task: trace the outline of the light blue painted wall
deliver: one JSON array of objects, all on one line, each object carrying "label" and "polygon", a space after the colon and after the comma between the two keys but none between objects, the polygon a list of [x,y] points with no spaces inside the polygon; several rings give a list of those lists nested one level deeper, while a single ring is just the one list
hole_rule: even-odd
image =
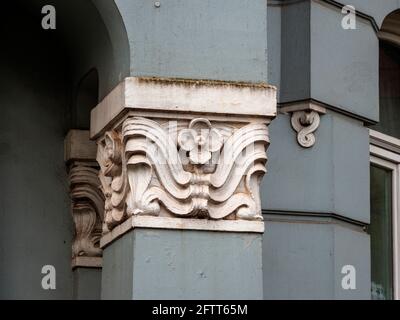
[{"label": "light blue painted wall", "polygon": [[[290,124],[290,116],[280,114],[270,125],[271,146],[268,151],[268,172],[262,183],[262,203],[266,220],[266,230],[263,243],[264,295],[265,299],[324,299],[370,299],[370,250],[369,237],[361,226],[369,223],[369,133],[361,119],[378,120],[378,68],[379,64],[377,36],[369,20],[357,18],[357,30],[344,31],[341,27],[342,14],[340,8],[318,1],[281,1],[281,27],[268,23],[268,33],[275,35],[281,32],[280,42],[273,36],[268,38],[270,66],[271,61],[279,62],[278,55],[271,47],[280,46],[281,54],[280,78],[271,70],[271,78],[281,86],[280,102],[289,102],[311,98],[329,104],[328,114],[321,116],[321,123],[316,133],[316,145],[307,150],[298,145],[295,133]],[[357,291],[344,291],[341,286],[341,268],[347,264],[355,265],[357,272]],[[274,1],[268,8],[268,14],[276,19],[279,1]]]},{"label": "light blue painted wall", "polygon": [[[369,20],[357,17],[357,30],[343,30],[342,25],[343,14],[340,7],[333,6],[323,1],[313,0],[289,2],[281,8],[282,29],[281,46],[281,89],[280,102],[284,103],[309,99],[313,99],[326,104],[334,109],[338,109],[346,113],[351,113],[355,116],[373,122],[379,121],[379,76],[379,52],[378,39],[374,28]],[[270,43],[270,47],[281,45],[277,42]],[[273,5],[268,11],[272,12],[275,10]]]},{"label": "light blue painted wall", "polygon": [[131,75],[146,76],[189,78],[194,78],[258,82],[267,80],[267,39],[266,35],[267,19],[267,10],[265,0],[168,0],[160,1],[160,8],[156,8],[153,1],[115,0],[125,22],[131,50]]},{"label": "light blue painted wall", "polygon": [[281,35],[282,37],[281,26],[282,22],[281,15],[281,11],[282,11],[280,6],[269,6],[267,14],[267,44],[268,48],[267,52],[268,72],[268,83],[277,87],[277,94],[278,102],[280,101],[281,81],[281,48],[282,44]]},{"label": "light blue painted wall", "polygon": [[180,230],[155,230],[138,228],[126,234],[105,249],[103,258],[104,262],[103,266],[102,299],[234,299],[263,299],[262,278],[262,236],[258,234],[219,232]]},{"label": "light blue painted wall", "polygon": [[379,121],[379,42],[376,34],[369,20],[358,18],[355,30],[346,30],[342,28],[341,23],[344,16],[339,8],[316,1],[312,1],[311,11],[311,98],[355,114],[361,117],[375,121]]},{"label": "light blue painted wall", "polygon": [[359,121],[334,112],[329,111],[326,115],[322,115],[320,126],[316,133],[316,143],[311,149],[304,149],[297,143],[296,132],[291,128],[290,115],[279,115],[270,126],[271,145],[268,151],[268,172],[262,183],[262,206],[264,210],[274,210],[340,214],[348,218],[368,223],[369,219],[369,144],[368,129]]},{"label": "light blue painted wall", "polygon": [[[355,228],[348,224],[339,222],[330,218],[302,217],[292,212],[292,216],[264,215],[267,225],[267,231],[264,236],[263,246],[264,250],[263,262],[264,278],[264,299],[370,299],[370,269],[369,236],[359,228]],[[347,265],[355,266],[356,273],[356,290],[344,290],[341,285],[343,276],[342,268]]]},{"label": "light blue painted wall", "polygon": [[[310,98],[310,62],[310,5],[309,1],[296,2],[281,8],[281,52],[280,103],[302,100]],[[280,43],[273,43],[269,42],[269,47],[277,46]]]}]

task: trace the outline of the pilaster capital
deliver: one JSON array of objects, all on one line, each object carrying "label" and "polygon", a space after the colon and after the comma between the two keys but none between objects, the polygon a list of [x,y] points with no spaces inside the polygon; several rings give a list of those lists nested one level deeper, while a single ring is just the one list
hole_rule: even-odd
[{"label": "pilaster capital", "polygon": [[105,234],[132,217],[146,216],[162,218],[191,219],[191,229],[194,222],[202,220],[216,221],[221,220],[262,221],[259,186],[266,169],[267,156],[266,152],[270,142],[268,128],[269,123],[276,115],[276,91],[274,87],[262,84],[250,84],[214,81],[128,78],[97,106],[92,113],[92,137],[97,138],[98,149],[97,160],[100,165],[100,179],[105,197]]}]

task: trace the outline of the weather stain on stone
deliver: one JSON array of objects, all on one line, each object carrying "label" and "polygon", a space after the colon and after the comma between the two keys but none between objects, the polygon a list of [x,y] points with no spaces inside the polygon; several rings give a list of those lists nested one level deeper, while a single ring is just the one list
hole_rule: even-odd
[{"label": "weather stain on stone", "polygon": [[275,88],[275,87],[264,82],[249,82],[233,81],[229,81],[206,79],[196,79],[174,78],[170,78],[148,77],[138,77],[139,82],[149,82],[163,84],[169,84],[173,83],[174,85],[191,86],[196,86],[219,87],[223,86],[228,87],[244,87],[250,89],[258,89]]}]

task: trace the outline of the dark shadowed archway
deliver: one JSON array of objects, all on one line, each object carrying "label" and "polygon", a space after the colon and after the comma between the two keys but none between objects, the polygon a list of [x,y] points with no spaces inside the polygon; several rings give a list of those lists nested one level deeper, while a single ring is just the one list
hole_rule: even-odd
[{"label": "dark shadowed archway", "polygon": [[[89,110],[129,73],[129,53],[125,31],[113,1],[93,1],[88,0],[70,1],[15,0],[4,3],[2,9],[5,14],[0,22],[2,47],[0,54],[0,103],[2,114],[0,118],[0,177],[2,184],[0,199],[0,298],[72,299],[71,242],[73,232],[66,170],[64,160],[64,139],[69,129],[82,128],[88,129]],[[41,26],[41,8],[50,3],[56,8],[57,30],[44,30]],[[41,285],[42,275],[41,270],[44,265],[53,265],[57,273],[57,290],[44,290]]]}]

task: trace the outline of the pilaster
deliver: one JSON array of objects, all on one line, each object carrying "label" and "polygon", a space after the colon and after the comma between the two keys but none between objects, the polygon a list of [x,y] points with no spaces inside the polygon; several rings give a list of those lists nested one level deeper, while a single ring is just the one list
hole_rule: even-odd
[{"label": "pilaster", "polygon": [[[252,283],[255,287],[248,293],[251,298],[262,298],[261,240],[264,226],[261,210],[259,184],[266,171],[267,149],[270,144],[268,126],[276,114],[276,89],[268,85],[217,81],[146,78],[127,78],[92,111],[92,138],[97,139],[98,149],[97,160],[100,165],[100,178],[105,198],[105,220],[101,245],[105,254],[102,293],[103,298],[124,298],[131,299],[152,298],[151,294],[136,281],[121,282],[121,278],[136,279],[151,283],[157,267],[157,287],[166,294],[171,284],[171,277],[162,268],[173,268],[185,272],[180,276],[175,273],[176,287],[166,295],[153,293],[154,297],[185,298],[245,298],[240,290],[253,277]],[[207,270],[201,284],[197,283],[196,270],[185,269],[192,263],[186,259],[191,259]],[[247,258],[241,269],[232,268],[233,260],[239,253]],[[160,251],[159,240],[171,243],[166,250],[175,256],[184,255],[174,259]],[[221,266],[210,255],[228,257]],[[159,263],[147,269],[145,260],[150,262],[157,256]],[[196,257],[190,257],[190,252],[197,252]],[[224,280],[222,275],[230,273],[229,277]],[[214,282],[218,283],[217,289],[212,286]],[[224,243],[237,244],[226,247]]]}]

